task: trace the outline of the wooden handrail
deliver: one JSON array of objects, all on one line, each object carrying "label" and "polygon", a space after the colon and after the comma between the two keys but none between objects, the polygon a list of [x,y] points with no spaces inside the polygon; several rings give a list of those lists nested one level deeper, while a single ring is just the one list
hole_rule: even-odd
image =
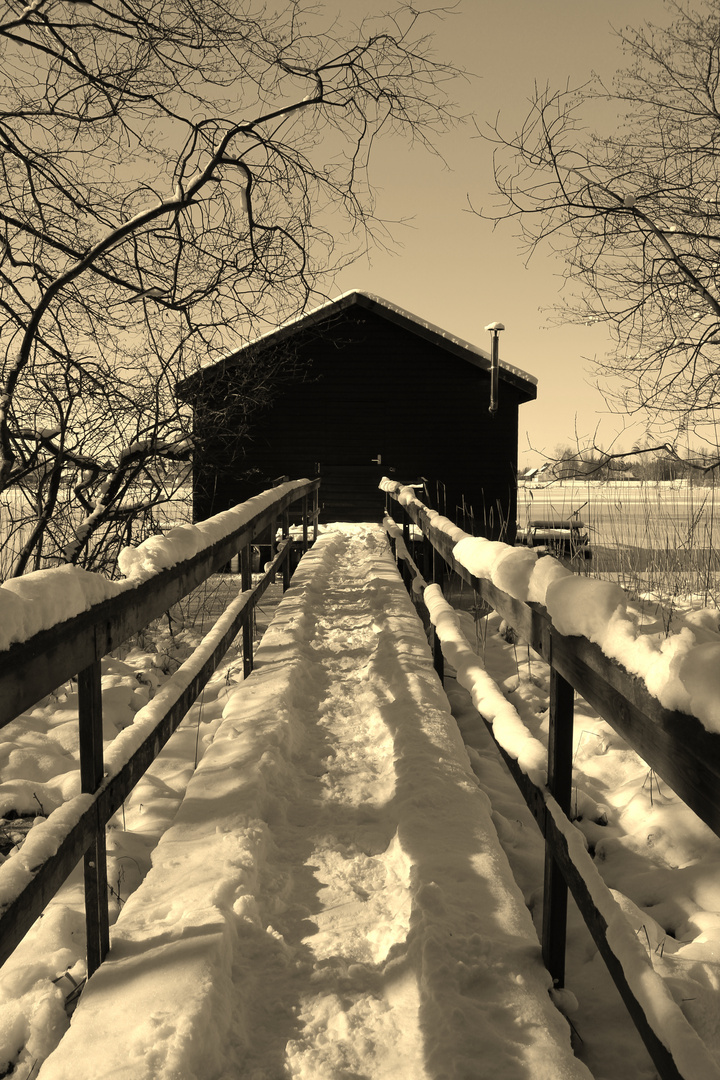
[{"label": "wooden handrail", "polygon": [[146,626],[229,562],[231,558],[254,540],[293,504],[319,488],[320,480],[312,480],[285,494],[229,535],[204,549],[194,556],[155,574],[135,587],[94,605],[87,610],[0,653],[0,728],[90,664],[108,654],[135,633]]},{"label": "wooden handrail", "polygon": [[[567,892],[569,888],[662,1080],[690,1080],[720,1076],[720,1071],[668,991],[662,995],[665,1022],[671,1012],[672,1038],[656,1013],[657,1000],[649,1005],[643,979],[657,978],[629,924],[623,943],[623,956],[618,955],[608,929],[614,923],[613,938],[617,938],[616,904],[583,845],[573,852],[569,840],[577,840],[569,818],[572,771],[573,702],[575,689],[602,716],[715,832],[720,836],[720,735],[707,731],[696,718],[663,708],[642,683],[585,638],[560,635],[543,606],[516,600],[485,579],[475,577],[452,556],[456,540],[433,524],[431,512],[416,499],[406,504],[400,502],[401,484],[385,493],[400,506],[404,544],[398,544],[400,533],[394,520],[385,521],[392,548],[407,563],[402,575],[417,606],[425,607],[413,582],[421,572],[406,547],[411,547],[407,527],[410,520],[421,530],[425,544],[442,557],[443,570],[433,558],[431,579],[439,585],[445,572],[457,575],[474,590],[477,596],[498,612],[549,665],[551,670],[547,786],[539,787],[495,738],[491,721],[482,717],[542,833],[546,847],[542,939],[543,959],[557,986],[564,985]],[[426,550],[424,565],[432,563]]]},{"label": "wooden handrail", "polygon": [[[229,535],[182,562],[60,624],[0,653],[0,727],[68,679],[78,674],[81,788],[77,818],[58,839],[56,853],[31,870],[31,880],[0,909],[0,965],[5,961],[80,860],[85,855],[85,899],[88,936],[88,975],[92,974],[107,953],[109,943],[105,854],[105,826],[164,746],[203,689],[242,627],[245,675],[252,669],[252,638],[249,629],[256,604],[279,570],[287,587],[292,546],[287,527],[288,508],[299,501],[306,512],[310,494],[314,501],[309,516],[317,529],[317,498],[320,481],[316,479],[292,488]],[[100,690],[100,662],[102,657],[162,613],[240,552],[242,569],[241,592],[200,645],[163,686],[147,708],[159,714],[140,742],[111,774],[105,774],[102,756],[102,702]],[[283,538],[259,583],[248,590],[250,543],[279,519],[283,519]]]}]

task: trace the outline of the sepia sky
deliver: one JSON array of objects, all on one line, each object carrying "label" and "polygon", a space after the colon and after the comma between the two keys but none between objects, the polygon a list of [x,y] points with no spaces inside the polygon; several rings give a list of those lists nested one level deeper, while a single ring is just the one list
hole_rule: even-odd
[{"label": "sepia sky", "polygon": [[[559,445],[596,438],[605,445],[627,448],[645,433],[642,421],[611,415],[601,395],[593,386],[585,357],[606,355],[610,346],[608,331],[603,327],[548,326],[548,309],[559,301],[562,264],[548,249],[537,253],[526,268],[509,222],[494,226],[470,212],[469,205],[493,207],[492,146],[478,137],[472,124],[466,124],[437,142],[446,165],[422,150],[391,140],[379,147],[373,179],[378,191],[378,215],[403,223],[392,228],[397,248],[394,254],[378,251],[338,275],[338,292],[355,288],[373,292],[481,347],[490,348],[486,324],[501,320],[507,328],[500,338],[500,357],[538,377],[538,401],[520,408],[519,466],[537,463]],[[613,28],[668,21],[662,0],[459,0],[451,14],[436,23],[437,55],[475,73],[475,77],[457,85],[456,96],[462,111],[473,115],[480,128],[497,118],[512,129],[524,119],[534,87],[580,85],[595,71],[607,82],[625,61]],[[378,0],[328,0],[326,10],[353,21],[393,6]]]}]

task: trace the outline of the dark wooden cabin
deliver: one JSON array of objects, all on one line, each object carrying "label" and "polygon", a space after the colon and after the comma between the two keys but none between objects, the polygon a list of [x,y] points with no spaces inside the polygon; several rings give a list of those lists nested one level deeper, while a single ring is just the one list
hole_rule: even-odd
[{"label": "dark wooden cabin", "polygon": [[[376,487],[383,474],[403,482],[424,483],[427,501],[453,518],[465,507],[473,507],[475,533],[512,540],[515,532],[518,425],[518,405],[536,398],[536,380],[519,370],[500,361],[497,413],[489,415],[491,356],[383,300],[361,292],[350,292],[250,343],[182,383],[178,388],[180,398],[192,404],[195,412],[194,513],[197,521],[258,493],[284,473],[294,478],[321,476],[321,521],[380,521],[385,498]],[[249,373],[270,358],[286,372],[271,400],[251,414],[249,431],[237,438]],[[233,408],[239,420],[233,430]]]}]

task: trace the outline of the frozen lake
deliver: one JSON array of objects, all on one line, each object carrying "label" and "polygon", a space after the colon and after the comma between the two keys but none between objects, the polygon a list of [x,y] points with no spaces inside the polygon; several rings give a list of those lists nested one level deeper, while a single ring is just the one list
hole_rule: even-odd
[{"label": "frozen lake", "polygon": [[719,547],[720,503],[714,487],[682,485],[676,482],[635,484],[630,482],[613,484],[596,482],[561,482],[543,487],[521,487],[518,492],[518,523],[522,528],[531,520],[554,517],[569,518],[577,511],[580,519],[586,526],[593,544],[611,547],[622,545],[660,550],[694,550]]},{"label": "frozen lake", "polygon": [[586,482],[559,482],[545,487],[522,487],[518,493],[518,523],[521,529],[534,519],[569,518],[576,512],[589,537],[592,559],[576,557],[570,562],[574,570],[613,579],[635,596],[648,592],[672,605],[676,596],[694,597],[693,602],[701,606],[719,606],[720,599],[720,495],[712,486],[691,486],[682,482],[638,483]]}]

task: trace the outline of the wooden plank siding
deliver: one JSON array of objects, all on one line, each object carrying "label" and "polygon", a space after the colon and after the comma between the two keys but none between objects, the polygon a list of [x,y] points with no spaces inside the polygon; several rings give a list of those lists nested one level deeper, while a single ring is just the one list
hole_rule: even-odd
[{"label": "wooden plank siding", "polygon": [[[532,380],[501,375],[498,415],[488,415],[490,379],[486,359],[412,320],[361,298],[328,308],[284,332],[295,375],[280,385],[272,401],[254,415],[250,435],[228,456],[228,433],[217,429],[223,402],[240,395],[244,368],[268,348],[279,349],[277,335],[270,335],[185,384],[178,393],[194,405],[197,448],[195,463],[195,514],[201,518],[247,498],[290,467],[295,476],[323,476],[323,520],[363,520],[348,507],[347,492],[325,482],[344,465],[360,471],[380,457],[381,473],[405,481],[426,478],[428,495],[451,517],[464,501],[473,507],[477,532],[497,538],[504,533],[512,540],[515,531],[518,422],[518,406],[536,395]],[[380,520],[376,511],[364,520]]]}]

